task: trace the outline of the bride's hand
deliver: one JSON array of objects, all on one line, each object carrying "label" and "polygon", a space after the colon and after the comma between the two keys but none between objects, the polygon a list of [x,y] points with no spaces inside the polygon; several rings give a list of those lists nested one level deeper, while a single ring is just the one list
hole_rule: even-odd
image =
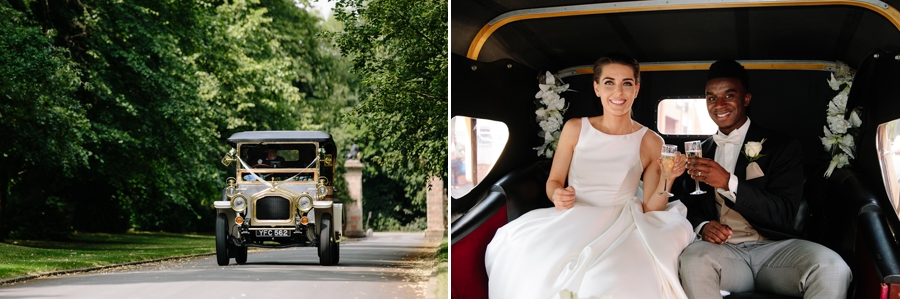
[{"label": "bride's hand", "polygon": [[556,188],[554,191],[552,200],[557,210],[565,210],[570,209],[574,205],[575,197],[575,189],[571,186],[569,186],[564,189],[562,188]]},{"label": "bride's hand", "polygon": [[[676,156],[672,171],[668,179],[673,179],[683,174],[686,170],[686,166],[687,158],[679,152],[676,152]],[[660,175],[664,177],[665,175],[663,171],[662,159],[661,157],[657,159],[657,163],[660,168]]]}]

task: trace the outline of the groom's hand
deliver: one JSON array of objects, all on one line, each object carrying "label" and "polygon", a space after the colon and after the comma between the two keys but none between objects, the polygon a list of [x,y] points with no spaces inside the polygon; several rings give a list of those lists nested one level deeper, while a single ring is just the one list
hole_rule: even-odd
[{"label": "groom's hand", "polygon": [[730,179],[731,174],[723,168],[720,164],[713,160],[708,158],[688,158],[688,173],[690,174],[691,178],[697,181],[705,183],[715,188],[722,188],[728,191],[728,182]]},{"label": "groom's hand", "polygon": [[712,220],[701,228],[701,236],[702,240],[713,243],[721,244],[727,241],[732,235],[732,229],[727,225],[722,224],[716,220]]}]

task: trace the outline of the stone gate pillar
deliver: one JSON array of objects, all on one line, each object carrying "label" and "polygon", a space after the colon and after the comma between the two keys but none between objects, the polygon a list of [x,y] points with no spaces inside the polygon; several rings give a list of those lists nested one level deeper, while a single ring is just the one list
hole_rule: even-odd
[{"label": "stone gate pillar", "polygon": [[346,219],[347,223],[345,233],[347,237],[366,237],[365,228],[363,225],[362,199],[362,176],[363,164],[357,159],[347,159],[345,162],[345,167],[347,170],[345,177],[348,184],[348,190],[350,197],[354,202],[345,205],[346,209]]},{"label": "stone gate pillar", "polygon": [[440,177],[431,177],[431,188],[427,193],[426,209],[427,211],[427,219],[426,238],[443,238],[445,231],[445,222],[446,208],[444,204],[445,194],[443,184],[443,182]]}]

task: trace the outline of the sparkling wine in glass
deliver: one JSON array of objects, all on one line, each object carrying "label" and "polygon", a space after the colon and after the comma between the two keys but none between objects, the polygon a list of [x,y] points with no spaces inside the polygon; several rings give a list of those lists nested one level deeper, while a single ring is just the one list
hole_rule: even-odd
[{"label": "sparkling wine in glass", "polygon": [[[677,150],[677,146],[673,145],[666,144],[663,145],[661,154],[662,158],[662,171],[663,177],[666,181],[671,175],[674,167]],[[664,183],[664,196],[671,197],[675,195],[667,191],[667,183]]]},{"label": "sparkling wine in glass", "polygon": [[[693,157],[697,158],[701,158],[702,154],[701,141],[697,140],[698,141],[691,141],[685,142],[685,152],[687,157],[689,158]],[[699,182],[695,180],[695,190],[689,194],[694,195],[698,195],[705,194],[706,191],[701,190],[699,186]]]}]

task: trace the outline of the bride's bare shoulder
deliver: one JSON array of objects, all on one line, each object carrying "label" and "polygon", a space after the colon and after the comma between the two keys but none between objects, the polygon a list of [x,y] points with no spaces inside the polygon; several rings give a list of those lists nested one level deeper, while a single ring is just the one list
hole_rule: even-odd
[{"label": "bride's bare shoulder", "polygon": [[641,151],[642,155],[646,155],[647,158],[654,157],[659,154],[663,144],[664,144],[664,139],[653,130],[647,129],[642,138],[641,145]]}]

